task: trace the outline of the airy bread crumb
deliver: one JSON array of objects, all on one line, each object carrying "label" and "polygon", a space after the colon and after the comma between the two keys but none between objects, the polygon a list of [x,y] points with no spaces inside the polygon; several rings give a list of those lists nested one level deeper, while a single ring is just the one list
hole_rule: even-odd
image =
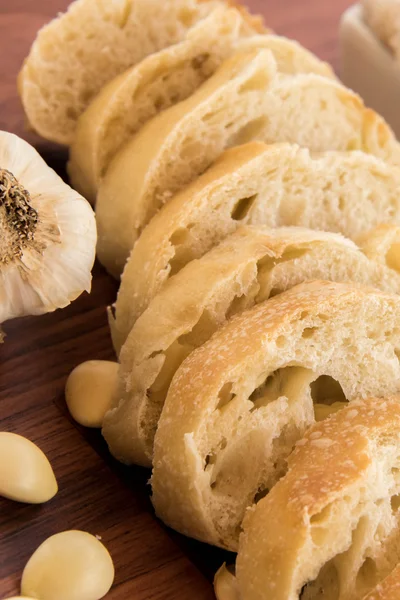
[{"label": "airy bread crumb", "polygon": [[225,61],[212,77],[205,82],[191,97],[166,110],[149,121],[124,147],[113,160],[99,189],[96,211],[99,236],[97,251],[99,259],[112,275],[119,277],[131,250],[145,226],[156,213],[173,195],[198,177],[228,148],[253,140],[297,143],[313,152],[360,150],[378,156],[395,165],[400,166],[400,147],[393,134],[382,118],[364,106],[360,98],[334,80],[312,73],[290,75],[279,73],[272,51],[265,49],[240,51]]},{"label": "airy bread crumb", "polygon": [[[152,462],[154,437],[171,380],[182,362],[193,350],[206,342],[217,329],[233,316],[304,281],[319,279],[342,282],[353,282],[400,294],[400,273],[368,258],[350,241],[337,234],[313,231],[299,228],[279,228],[275,229],[242,227],[201,258],[188,263],[153,299],[132,328],[120,354],[120,387],[123,393],[106,416],[103,425],[103,434],[112,453],[123,462],[151,466]],[[397,239],[400,239],[400,228],[397,228]],[[130,426],[125,421],[128,413]]]},{"label": "airy bread crumb", "polygon": [[[286,470],[286,461],[295,443],[314,420],[314,405],[351,401],[370,396],[382,397],[400,392],[400,297],[345,284],[318,281],[302,284],[234,317],[214,334],[210,340],[192,352],[175,374],[166,399],[155,438],[152,481],[154,505],[157,513],[166,523],[184,534],[236,551],[245,509],[269,491]],[[330,445],[321,439],[333,439],[327,435],[314,439],[315,450],[329,451]],[[330,469],[334,469],[334,461],[329,462]],[[284,548],[292,548],[286,540]]]},{"label": "airy bread crumb", "polygon": [[243,524],[244,532],[240,540],[236,571],[241,596],[247,600],[262,600],[266,598],[277,600],[360,600],[388,575],[388,579],[379,584],[379,590],[387,589],[388,595],[372,592],[365,600],[399,598],[393,592],[399,585],[399,572],[389,575],[400,559],[399,497],[400,489],[400,395],[385,399],[371,398],[353,404],[328,419],[309,429],[290,457],[288,474],[247,515]]},{"label": "airy bread crumb", "polygon": [[43,137],[68,146],[72,142],[78,118],[103,86],[115,76],[152,53],[179,41],[193,24],[224,3],[219,0],[120,0],[75,0],[69,7],[66,13],[61,14],[40,30],[19,75],[18,86],[25,112],[31,127]]},{"label": "airy bread crumb", "polygon": [[177,273],[190,261],[201,256],[239,226],[245,224],[264,225],[269,227],[296,226],[338,232],[355,241],[362,235],[362,244],[370,247],[375,260],[384,260],[393,244],[394,251],[388,258],[395,263],[399,240],[395,241],[397,228],[370,231],[382,222],[400,224],[400,170],[373,156],[357,151],[345,153],[331,152],[315,154],[291,144],[266,145],[259,142],[253,142],[226,151],[210,169],[166,204],[143,231],[128,260],[123,274],[115,308],[115,319],[110,310],[109,317],[114,345],[118,353],[134,323],[172,275]]}]

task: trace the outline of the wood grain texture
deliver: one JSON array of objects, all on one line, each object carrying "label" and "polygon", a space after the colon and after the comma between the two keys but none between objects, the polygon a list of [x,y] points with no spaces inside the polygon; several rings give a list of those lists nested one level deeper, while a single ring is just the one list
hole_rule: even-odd
[{"label": "wood grain texture", "polygon": [[[74,366],[87,359],[112,359],[113,355],[104,308],[115,299],[117,284],[96,264],[92,294],[84,295],[69,308],[40,318],[19,319],[6,324],[7,342],[0,347],[0,430],[17,432],[28,437],[44,450],[54,467],[60,491],[50,503],[41,507],[26,506],[0,499],[0,599],[17,594],[23,567],[32,552],[49,535],[70,528],[82,529],[101,536],[113,556],[116,568],[115,585],[107,597],[111,600],[210,600],[214,597],[211,582],[214,571],[227,556],[222,552],[184,538],[168,530],[153,517],[146,483],[149,473],[139,468],[125,469],[111,459],[97,432],[84,431],[71,422],[65,408],[63,394],[66,377]],[[24,129],[24,119],[16,88],[16,76],[39,27],[68,5],[68,0],[0,0],[0,128],[16,133],[35,145],[48,162],[61,174],[65,174],[65,151],[41,140]],[[247,2],[253,10],[264,14],[267,24],[277,32],[295,38],[322,58],[338,66],[337,33],[340,14],[352,3],[347,0],[254,0]]]}]

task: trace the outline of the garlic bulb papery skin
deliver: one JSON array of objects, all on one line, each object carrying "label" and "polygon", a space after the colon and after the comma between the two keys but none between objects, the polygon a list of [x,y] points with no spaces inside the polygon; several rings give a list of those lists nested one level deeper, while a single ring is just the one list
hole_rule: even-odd
[{"label": "garlic bulb papery skin", "polygon": [[0,130],[0,323],[19,316],[44,314],[66,306],[85,290],[89,292],[91,288],[91,272],[94,262],[97,235],[94,214],[88,202],[61,179],[45,162],[34,148],[15,135]]}]

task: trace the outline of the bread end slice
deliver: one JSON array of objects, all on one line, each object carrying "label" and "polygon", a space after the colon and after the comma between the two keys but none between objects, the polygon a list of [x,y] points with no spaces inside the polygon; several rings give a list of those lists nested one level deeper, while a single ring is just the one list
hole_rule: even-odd
[{"label": "bread end slice", "polygon": [[[104,84],[132,65],[137,63],[150,54],[179,41],[190,27],[224,2],[218,0],[115,0],[76,0],[69,7],[66,13],[60,15],[40,30],[24,63],[19,76],[18,86],[25,112],[32,128],[44,138],[69,146],[73,139],[77,121],[79,117]],[[248,24],[252,27],[252,17],[248,16]],[[254,23],[258,31],[260,24],[256,19]]]}]

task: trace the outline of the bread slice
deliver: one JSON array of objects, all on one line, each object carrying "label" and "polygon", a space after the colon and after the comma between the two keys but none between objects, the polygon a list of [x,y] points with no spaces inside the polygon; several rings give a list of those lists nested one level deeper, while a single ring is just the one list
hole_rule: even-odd
[{"label": "bread slice", "polygon": [[152,55],[123,73],[106,85],[79,119],[75,137],[70,150],[69,173],[73,186],[94,204],[99,183],[111,161],[122,146],[149,119],[170,106],[187,98],[200,86],[235,49],[268,48],[273,52],[279,71],[286,73],[314,72],[329,77],[333,77],[332,69],[294,41],[274,35],[255,35],[246,38],[249,29],[237,10],[222,6],[194,26],[183,41]]},{"label": "bread slice", "polygon": [[209,16],[195,24],[188,32],[184,40],[149,56],[142,61],[122,73],[105,85],[78,120],[76,131],[70,150],[70,157],[68,171],[73,186],[94,204],[99,183],[110,162],[122,145],[149,119],[166,108],[186,98],[215,71],[224,58],[229,55],[243,32],[243,20],[238,10],[222,5],[214,10]]},{"label": "bread slice", "polygon": [[172,107],[150,120],[113,160],[100,186],[97,204],[97,218],[99,234],[98,257],[110,273],[119,276],[137,237],[158,209],[178,191],[204,171],[226,148],[255,139],[267,142],[285,141],[298,143],[314,151],[359,149],[382,157],[400,166],[400,147],[386,123],[373,111],[365,109],[359,97],[333,80],[314,74],[285,75],[277,73],[276,63],[271,52],[263,49],[239,52],[224,62],[214,75],[188,99]]},{"label": "bread slice", "polygon": [[[244,522],[244,533],[241,537],[236,567],[240,597],[250,600],[360,600],[391,572],[400,559],[400,395],[383,400],[373,398],[353,404],[308,431],[289,459],[289,472],[255,508],[249,512]],[[389,591],[396,577],[381,584]],[[390,598],[373,592],[366,598]]]},{"label": "bread slice", "polygon": [[369,259],[378,262],[396,270],[400,270],[400,245],[399,228],[394,225],[385,224],[377,227],[373,230],[356,237],[357,244],[361,246],[363,251]]},{"label": "bread slice", "polygon": [[318,74],[325,77],[336,79],[333,69],[329,64],[323,61],[309,51],[294,40],[284,37],[265,32],[264,34],[242,36],[237,43],[236,50],[241,51],[265,48],[271,51],[277,64],[277,69],[279,73],[293,75],[303,73],[311,73]]},{"label": "bread slice", "polygon": [[[78,118],[105,84],[130,66],[137,63],[150,54],[177,42],[183,38],[189,28],[225,2],[218,0],[93,0],[77,0],[71,4],[67,12],[60,15],[40,30],[20,73],[18,84],[23,105],[30,124],[42,137],[68,146],[72,142]],[[249,29],[262,30],[262,24],[258,18],[253,18],[243,11],[249,23]]]},{"label": "bread slice", "polygon": [[185,360],[173,378],[155,436],[152,483],[154,506],[159,517],[183,534],[236,551],[242,521],[247,507],[269,490],[286,471],[286,460],[294,444],[314,421],[314,408],[335,403],[334,410],[343,402],[370,396],[384,396],[400,392],[400,297],[344,284],[318,281],[299,285],[233,318]]},{"label": "bread slice", "polygon": [[400,564],[398,564],[388,576],[381,582],[371,592],[365,596],[364,600],[398,600],[400,593]]},{"label": "bread slice", "polygon": [[165,205],[144,230],[133,250],[125,267],[115,309],[115,321],[110,311],[110,324],[114,343],[117,353],[136,320],[172,274],[177,273],[189,261],[202,255],[242,224],[258,224],[274,227],[292,225],[338,232],[354,240],[364,233],[374,254],[374,260],[395,260],[400,251],[397,228],[383,228],[373,236],[382,238],[376,251],[370,230],[382,222],[400,223],[400,169],[389,165],[380,159],[360,152],[343,153],[335,152],[313,155],[297,146],[285,144],[267,146],[259,142],[251,142],[245,145],[228,150],[209,170]]},{"label": "bread slice", "polygon": [[103,434],[113,455],[123,462],[152,466],[154,436],[171,380],[182,362],[191,352],[209,339],[213,333],[233,315],[243,311],[304,281],[320,279],[369,285],[389,292],[400,293],[400,273],[367,259],[355,244],[337,234],[294,228],[281,228],[274,230],[244,226],[227,238],[218,246],[199,259],[191,262],[169,281],[163,289],[152,301],[133,327],[121,352],[119,376],[123,393],[116,406],[106,415],[103,425]]}]

